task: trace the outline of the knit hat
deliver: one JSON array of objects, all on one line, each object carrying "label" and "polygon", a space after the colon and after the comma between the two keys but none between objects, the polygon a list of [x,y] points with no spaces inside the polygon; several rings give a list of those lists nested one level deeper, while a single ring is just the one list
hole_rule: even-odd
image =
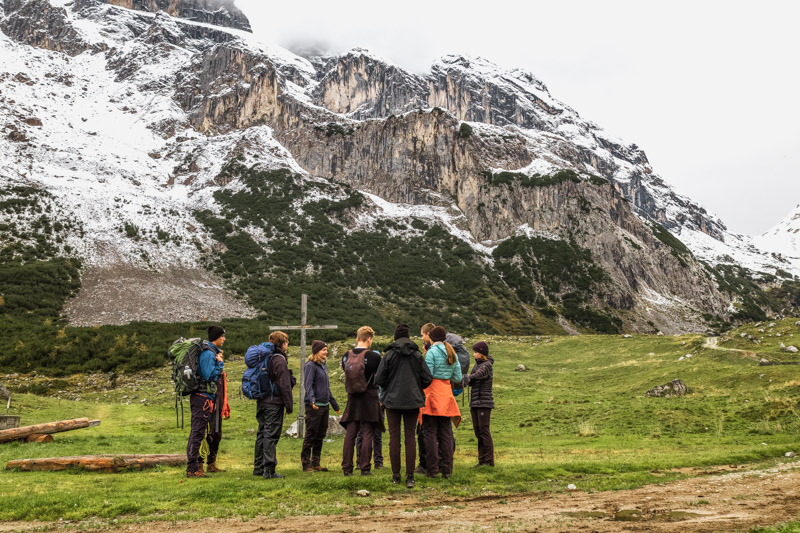
[{"label": "knit hat", "polygon": [[225,334],[225,330],[221,326],[213,325],[208,328],[208,342],[214,342]]},{"label": "knit hat", "polygon": [[430,339],[434,342],[444,342],[446,338],[446,331],[444,327],[440,326],[435,326],[429,333]]},{"label": "knit hat", "polygon": [[487,342],[481,341],[474,344],[472,348],[474,352],[479,353],[486,357],[490,356],[489,355],[489,348]]},{"label": "knit hat", "polygon": [[311,345],[311,347],[312,355],[317,353],[327,346],[328,345],[324,342],[320,340],[314,340]]},{"label": "knit hat", "polygon": [[395,340],[402,338],[409,338],[409,326],[406,324],[399,324],[396,328],[394,335]]}]

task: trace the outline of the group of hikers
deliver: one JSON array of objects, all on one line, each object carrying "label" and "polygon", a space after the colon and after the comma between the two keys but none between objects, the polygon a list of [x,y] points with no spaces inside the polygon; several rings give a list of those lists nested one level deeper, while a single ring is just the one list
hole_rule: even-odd
[{"label": "group of hikers", "polygon": [[[487,342],[477,342],[472,347],[475,364],[469,373],[469,356],[460,337],[446,331],[444,327],[428,323],[421,327],[422,349],[411,339],[408,324],[397,325],[392,342],[383,354],[371,349],[375,333],[368,325],[358,328],[356,346],[343,355],[341,363],[348,400],[339,422],[345,429],[341,466],[344,476],[351,476],[357,468],[363,476],[370,476],[373,456],[375,468],[383,468],[382,435],[388,425],[392,483],[401,484],[401,439],[405,446],[405,481],[408,488],[414,488],[414,473],[446,478],[452,476],[455,445],[452,426],[461,424],[461,414],[455,397],[471,386],[470,408],[473,427],[478,445],[478,466],[494,466],[493,440],[490,431],[491,411],[494,407],[492,388],[493,362]],[[277,463],[276,447],[281,434],[285,415],[294,411],[292,390],[297,381],[288,367],[289,336],[281,331],[274,331],[266,342],[250,347],[245,356],[246,366],[242,389],[245,395],[256,400],[257,433],[255,446],[253,475],[270,479],[285,478],[276,472]],[[197,365],[197,389],[190,393],[191,427],[187,448],[187,477],[207,477],[206,473],[225,472],[215,464],[221,436],[221,418],[228,418],[227,387],[222,347],[225,341],[225,330],[217,325],[208,327],[208,342],[203,342]],[[327,365],[328,347],[324,341],[314,340],[303,373],[306,430],[301,451],[302,472],[328,471],[321,464],[321,451],[328,428],[330,410],[342,412],[331,391]],[[420,462],[415,469],[418,446]]]}]

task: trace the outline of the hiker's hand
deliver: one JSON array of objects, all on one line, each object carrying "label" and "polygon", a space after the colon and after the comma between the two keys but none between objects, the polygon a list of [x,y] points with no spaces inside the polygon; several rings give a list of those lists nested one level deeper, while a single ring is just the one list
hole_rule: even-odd
[{"label": "hiker's hand", "polygon": [[222,353],[218,353],[216,356],[216,361],[221,362],[223,362],[223,357]]},{"label": "hiker's hand", "polygon": [[339,415],[341,414],[341,411],[340,410],[336,410],[336,414]]},{"label": "hiker's hand", "polygon": [[312,403],[312,407],[314,410],[318,410],[320,408],[317,405],[313,404]]}]

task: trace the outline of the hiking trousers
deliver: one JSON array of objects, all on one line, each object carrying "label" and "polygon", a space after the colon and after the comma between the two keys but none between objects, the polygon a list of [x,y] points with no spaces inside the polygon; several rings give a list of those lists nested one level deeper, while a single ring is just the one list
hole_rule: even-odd
[{"label": "hiking trousers", "polygon": [[490,421],[492,409],[486,408],[471,408],[471,415],[474,432],[478,442],[478,465],[485,465],[494,466],[494,461],[493,440],[490,431]]},{"label": "hiking trousers", "polygon": [[259,424],[255,446],[254,463],[254,475],[274,474],[277,463],[276,448],[282,430],[284,415],[284,406],[280,404],[273,404],[258,400],[256,416]]},{"label": "hiking trousers", "polygon": [[190,433],[187,445],[187,473],[197,472],[201,467],[200,449],[202,443],[207,437],[207,431],[210,432],[209,424],[212,418],[213,401],[201,394],[192,394],[189,398],[191,417]]},{"label": "hiking trousers", "polygon": [[324,439],[327,433],[329,418],[329,406],[321,406],[315,410],[311,405],[305,404],[305,433],[301,451],[301,461],[303,469],[315,466],[320,466],[321,455],[321,451]]},{"label": "hiking trousers", "polygon": [[440,472],[446,476],[452,475],[453,463],[454,441],[451,418],[447,416],[441,416],[423,415],[423,429],[425,436],[425,443],[427,458],[427,474],[430,476],[435,476]]},{"label": "hiking trousers", "polygon": [[372,449],[374,433],[379,430],[377,422],[355,421],[346,422],[346,432],[344,440],[343,449],[342,469],[344,474],[352,474],[354,466],[353,464],[354,448],[357,435],[360,431],[362,435],[362,439],[357,467],[363,472],[371,471],[370,462],[372,454]]},{"label": "hiking trousers", "polygon": [[416,450],[415,431],[417,420],[419,413],[419,409],[395,409],[387,408],[386,411],[389,434],[389,451],[392,473],[396,476],[400,474],[401,456],[400,450],[401,446],[401,432],[400,427],[403,423],[403,439],[405,443],[405,460],[406,478],[412,477],[414,472],[416,456]]},{"label": "hiking trousers", "polygon": [[[373,433],[372,448],[372,459],[374,459],[373,464],[375,468],[381,468],[384,464],[384,458],[382,454],[382,422],[378,422],[378,426]],[[361,450],[363,438],[360,430],[356,438],[356,460],[357,464],[361,464]],[[380,414],[382,420],[384,416],[385,408],[381,405],[380,408]]]}]

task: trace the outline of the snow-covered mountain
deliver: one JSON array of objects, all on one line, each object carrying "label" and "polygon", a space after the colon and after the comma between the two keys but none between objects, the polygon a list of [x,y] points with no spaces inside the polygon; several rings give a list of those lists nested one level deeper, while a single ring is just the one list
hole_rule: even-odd
[{"label": "snow-covered mountain", "polygon": [[758,246],[764,250],[768,250],[775,255],[781,260],[793,265],[793,266],[800,262],[800,205],[798,205],[792,213],[780,222],[773,228],[754,239]]},{"label": "snow-covered mountain", "polygon": [[[614,138],[551,95],[545,84],[528,72],[500,68],[480,58],[448,56],[436,61],[427,76],[417,76],[361,48],[341,56],[299,55],[260,41],[228,0],[179,0],[170,2],[166,13],[158,0],[0,0],[0,125],[5,142],[0,143],[0,194],[18,207],[32,189],[47,192],[52,211],[76,224],[63,227],[55,242],[63,254],[78,254],[90,267],[84,275],[111,280],[122,264],[152,270],[207,267],[209,255],[227,250],[202,211],[221,209],[218,191],[231,195],[252,190],[240,168],[290,169],[308,193],[291,204],[299,214],[319,201],[344,202],[356,190],[371,213],[354,212],[338,222],[351,231],[372,231],[375,220],[398,221],[424,220],[442,226],[454,239],[468,243],[479,261],[500,268],[499,245],[510,240],[544,238],[585,249],[605,274],[594,276],[603,289],[581,300],[581,309],[604,309],[634,329],[688,330],[697,327],[701,313],[724,317],[735,311],[739,296],[721,291],[712,275],[660,227],[668,228],[702,261],[743,265],[755,270],[800,272],[800,260],[760,250],[748,238],[728,232],[721,221],[673,189],[654,171],[641,148]],[[30,206],[13,212],[15,227],[1,230],[3,238],[35,245],[41,212]],[[262,247],[266,258],[272,251],[268,226],[233,218],[235,229]],[[568,286],[545,295],[543,280],[529,277],[539,296],[531,296],[525,306],[560,306]],[[198,282],[221,292],[231,283],[205,276]],[[543,256],[531,252],[531,265],[542,267]],[[512,264],[526,263],[521,250]],[[242,274],[217,272],[235,279]],[[507,284],[515,275],[501,274]]]}]

